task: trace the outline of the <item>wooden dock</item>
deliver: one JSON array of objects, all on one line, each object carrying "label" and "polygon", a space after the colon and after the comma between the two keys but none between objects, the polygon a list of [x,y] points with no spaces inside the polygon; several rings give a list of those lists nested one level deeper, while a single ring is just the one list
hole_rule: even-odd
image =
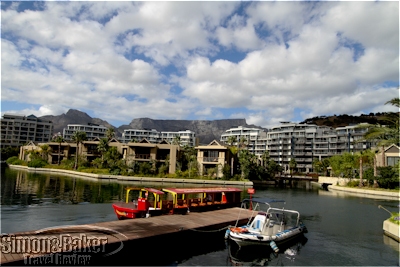
[{"label": "wooden dock", "polygon": [[[164,260],[173,254],[179,255],[188,250],[197,250],[201,253],[203,243],[200,239],[205,238],[212,242],[220,244],[224,239],[225,229],[230,225],[234,225],[238,221],[240,225],[247,223],[248,219],[253,215],[251,211],[238,208],[230,208],[204,212],[192,212],[186,215],[167,215],[129,220],[105,222],[92,224],[63,227],[11,234],[1,236],[2,245],[1,258],[1,265],[103,265],[107,262],[114,265],[123,265],[118,260],[127,257],[135,257],[135,262],[130,265],[147,265],[142,260],[151,259],[154,264],[157,257]],[[25,252],[21,247],[22,243],[25,247]],[[213,239],[207,237],[213,235]],[[217,233],[218,238],[214,239]]]}]

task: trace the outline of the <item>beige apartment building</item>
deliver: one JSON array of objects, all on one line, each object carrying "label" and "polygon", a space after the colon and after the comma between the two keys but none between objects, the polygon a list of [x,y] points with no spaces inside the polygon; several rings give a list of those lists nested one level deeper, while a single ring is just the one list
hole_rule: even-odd
[{"label": "beige apartment building", "polygon": [[[178,145],[173,145],[165,141],[163,141],[157,144],[151,143],[144,139],[138,143],[128,142],[130,143],[122,143],[114,138],[109,142],[109,146],[116,147],[118,151],[128,163],[139,162],[152,162],[154,161],[160,164],[165,163],[168,156],[170,164],[169,173],[175,173],[176,169],[176,161],[180,148]],[[56,142],[38,143],[31,142],[24,146],[20,146],[20,153],[19,158],[22,160],[29,161],[29,153],[32,151],[42,151],[41,146],[46,144],[49,145],[50,149],[47,160],[51,164],[57,164],[58,162],[59,150],[60,152],[60,161],[66,158],[75,157],[77,149],[77,143],[66,141],[60,144]],[[100,139],[95,140],[85,141],[79,144],[78,153],[86,158],[90,162],[101,156],[97,149]]]},{"label": "beige apartment building", "polygon": [[393,144],[388,147],[384,149],[384,153],[382,153],[382,147],[378,149],[380,149],[380,150],[376,155],[376,164],[378,167],[381,166],[393,166],[397,164],[400,160],[400,149],[397,145]]},{"label": "beige apartment building", "polygon": [[197,159],[199,166],[199,171],[200,175],[207,175],[210,168],[216,170],[216,177],[219,178],[223,176],[223,167],[227,164],[232,168],[233,164],[231,163],[233,158],[228,147],[222,145],[215,140],[209,144],[204,146],[196,146],[197,154]]}]

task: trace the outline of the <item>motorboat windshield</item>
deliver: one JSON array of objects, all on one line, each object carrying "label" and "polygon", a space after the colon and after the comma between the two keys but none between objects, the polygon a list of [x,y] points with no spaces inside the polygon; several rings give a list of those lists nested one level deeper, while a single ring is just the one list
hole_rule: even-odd
[{"label": "motorboat windshield", "polygon": [[273,207],[280,208],[284,208],[285,203],[286,204],[285,200],[268,198],[253,198],[249,199],[243,199],[242,202],[241,207],[245,209],[249,209],[257,211],[266,211],[270,208]]}]

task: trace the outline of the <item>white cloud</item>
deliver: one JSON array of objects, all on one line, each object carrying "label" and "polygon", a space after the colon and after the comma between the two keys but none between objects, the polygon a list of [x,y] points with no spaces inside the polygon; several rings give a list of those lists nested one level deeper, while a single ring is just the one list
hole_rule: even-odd
[{"label": "white cloud", "polygon": [[37,115],[52,112],[66,112],[69,108],[90,110],[99,118],[122,121],[140,117],[188,119],[217,119],[237,116],[246,118],[248,123],[265,126],[310,115],[351,114],[387,109],[384,102],[398,95],[399,67],[398,47],[399,33],[398,15],[399,4],[395,2],[250,2],[245,4],[238,2],[74,2],[44,2],[42,11],[17,12],[16,3],[1,11],[2,33],[2,102],[13,101],[28,105],[19,112],[29,111]]}]

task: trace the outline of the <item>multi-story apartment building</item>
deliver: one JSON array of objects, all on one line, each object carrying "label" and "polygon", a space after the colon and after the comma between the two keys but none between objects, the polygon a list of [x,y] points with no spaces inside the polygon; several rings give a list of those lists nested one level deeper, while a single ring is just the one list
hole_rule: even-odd
[{"label": "multi-story apartment building", "polygon": [[188,130],[184,130],[186,131],[170,132],[162,131],[160,134],[161,139],[164,140],[169,141],[167,142],[172,143],[177,135],[178,136],[180,137],[180,145],[183,146],[188,145],[186,146],[195,147],[197,144],[198,146],[198,140],[196,137],[196,136],[195,132]]},{"label": "multi-story apartment building", "polygon": [[266,132],[261,129],[257,128],[249,128],[241,126],[237,126],[239,127],[229,129],[225,131],[225,133],[221,135],[220,141],[226,144],[230,143],[229,142],[229,138],[233,136],[237,141],[231,145],[239,146],[243,138],[245,140],[244,144],[250,152],[256,155],[261,156],[266,148]]},{"label": "multi-story apartment building", "polygon": [[20,146],[29,142],[29,141],[38,142],[48,142],[51,140],[53,131],[53,123],[50,121],[45,121],[40,119],[33,115],[26,116],[22,115],[8,114],[4,114],[1,120],[1,147],[12,146]]},{"label": "multi-story apartment building", "polygon": [[[269,152],[270,158],[282,166],[287,173],[289,170],[289,163],[293,157],[297,164],[297,170],[303,172],[312,172],[312,163],[314,159],[321,160],[337,154],[341,154],[345,152],[358,152],[373,146],[374,144],[370,142],[359,142],[367,129],[354,126],[339,127],[335,129],[327,126],[320,126],[309,124],[304,124],[285,122],[278,126],[272,128],[265,132],[257,128],[246,128],[241,126],[236,128],[231,128],[221,135],[221,141],[228,143],[229,136],[234,136],[238,142],[243,136],[247,141],[246,146],[249,151],[260,157],[265,151]],[[232,144],[236,145],[239,143]]]},{"label": "multi-story apartment building", "polygon": [[88,125],[74,124],[69,124],[66,126],[68,127],[63,129],[63,138],[66,140],[72,140],[72,135],[77,131],[81,131],[86,132],[86,135],[88,140],[92,140],[95,138],[105,138],[106,136],[106,132],[108,128],[102,125],[92,124],[93,123],[88,123]]},{"label": "multi-story apartment building", "polygon": [[362,138],[366,131],[366,128],[358,128],[356,124],[351,126],[339,127],[335,129],[337,136],[338,140],[337,145],[337,154],[341,154],[345,152],[358,152],[375,146],[375,143],[371,142],[359,142]]},{"label": "multi-story apartment building", "polygon": [[196,146],[198,142],[196,137],[195,132],[188,130],[184,131],[172,132],[167,132],[163,131],[159,132],[153,128],[152,130],[146,129],[142,130],[136,129],[126,129],[122,135],[121,141],[125,144],[134,140],[138,142],[145,139],[151,143],[159,143],[164,140],[172,144],[177,136],[178,136],[180,140],[180,145],[182,146],[187,145],[192,147]]},{"label": "multi-story apartment building", "polygon": [[320,159],[332,156],[336,154],[336,147],[337,137],[334,129],[330,127],[307,124],[287,123],[283,123],[282,125],[274,127],[267,133],[267,146],[266,148],[269,153],[272,160],[273,160],[282,166],[286,172],[289,171],[289,162],[293,159],[297,162],[297,171],[308,172],[312,171],[312,163],[314,158]]},{"label": "multi-story apartment building", "polygon": [[157,143],[161,141],[159,136],[160,134],[157,130],[153,129],[152,130],[146,129],[125,129],[122,135],[121,142],[126,143],[134,141],[138,142],[144,139],[152,143]]}]

